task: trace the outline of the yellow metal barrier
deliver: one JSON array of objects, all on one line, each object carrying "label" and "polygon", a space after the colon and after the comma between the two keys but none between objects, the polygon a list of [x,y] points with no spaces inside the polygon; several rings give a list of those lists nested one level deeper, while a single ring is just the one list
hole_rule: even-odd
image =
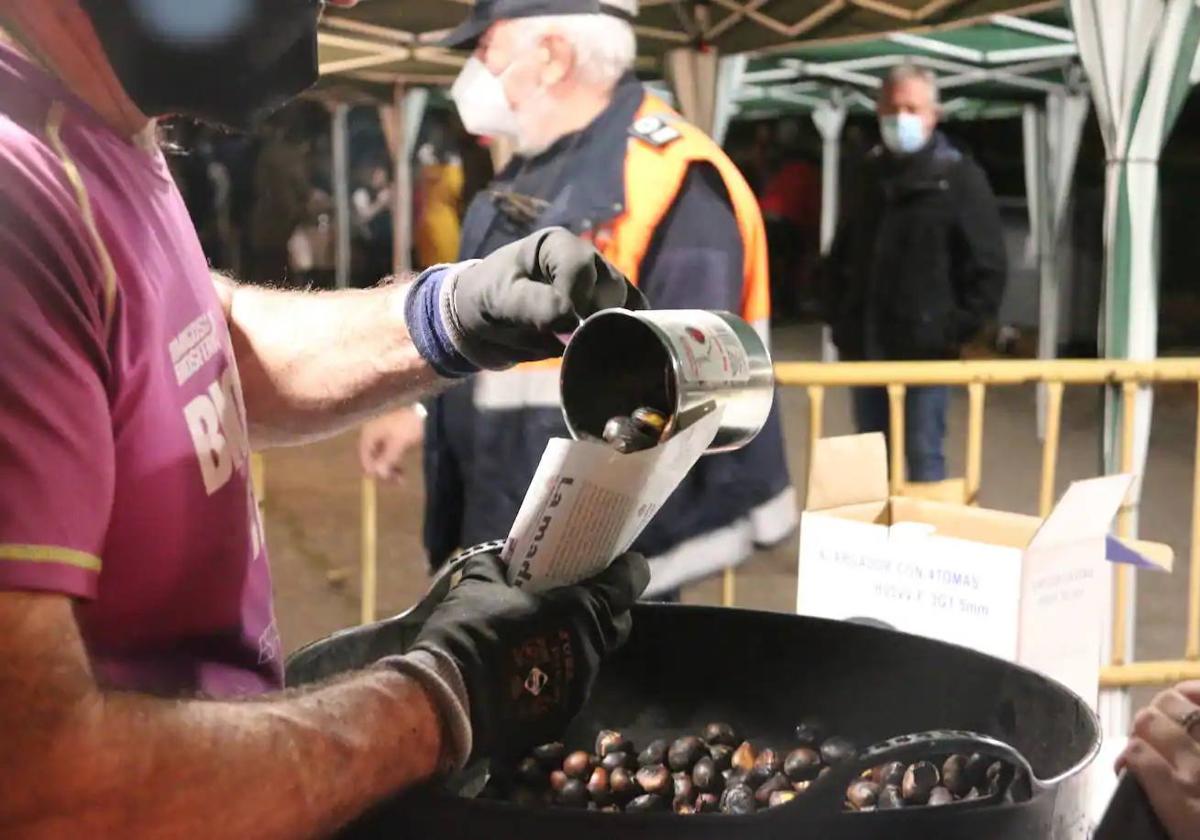
[{"label": "yellow metal barrier", "polygon": [[[1196,454],[1194,462],[1186,647],[1182,660],[1127,662],[1125,618],[1133,569],[1119,566],[1115,571],[1112,653],[1110,664],[1102,669],[1101,684],[1107,688],[1165,684],[1187,679],[1200,679],[1200,359],[1163,359],[1148,361],[1080,360],[1036,360],[818,363],[788,362],[775,364],[777,383],[783,387],[805,387],[809,401],[809,452],[824,432],[825,395],[828,387],[873,386],[886,387],[891,408],[889,430],[893,440],[904,440],[904,400],[907,387],[925,385],[965,386],[968,393],[966,476],[959,488],[953,480],[933,496],[945,497],[949,492],[967,503],[976,504],[982,480],[984,411],[987,387],[1033,384],[1045,385],[1045,431],[1038,496],[1038,510],[1044,517],[1053,507],[1056,470],[1061,434],[1063,390],[1066,385],[1119,385],[1124,396],[1120,435],[1120,470],[1132,471],[1134,464],[1134,396],[1140,386],[1158,383],[1193,383],[1197,397]],[[374,621],[377,601],[377,499],[374,479],[361,479],[361,621]],[[891,451],[891,486],[894,493],[905,488],[904,446],[892,446]],[[265,498],[264,460],[256,454],[252,463],[252,475],[260,506]],[[731,568],[722,577],[722,605],[734,606],[736,595],[736,573]],[[1125,504],[1118,515],[1117,535],[1131,537],[1132,509]]]},{"label": "yellow metal barrier", "polygon": [[[834,364],[800,362],[776,364],[776,376],[779,386],[807,388],[810,400],[809,452],[822,435],[825,389],[834,386],[874,386],[887,388],[891,413],[889,429],[892,440],[904,440],[904,398],[907,387],[925,385],[966,386],[968,393],[966,473],[961,500],[975,505],[982,478],[983,415],[987,387],[1044,383],[1046,390],[1046,411],[1038,510],[1044,517],[1053,507],[1056,469],[1061,432],[1062,397],[1065,385],[1119,385],[1123,396],[1120,435],[1120,471],[1134,471],[1135,399],[1138,387],[1159,383],[1195,383],[1198,411],[1193,489],[1186,648],[1183,659],[1157,662],[1129,662],[1126,618],[1134,569],[1126,565],[1115,568],[1110,664],[1102,670],[1101,685],[1107,688],[1162,684],[1200,677],[1200,359],[1163,359],[1149,361],[1084,360],[1024,360],[912,362],[854,362]],[[904,489],[904,446],[891,448],[891,485],[894,493]],[[1117,535],[1132,537],[1132,507],[1125,503],[1117,516]]]}]

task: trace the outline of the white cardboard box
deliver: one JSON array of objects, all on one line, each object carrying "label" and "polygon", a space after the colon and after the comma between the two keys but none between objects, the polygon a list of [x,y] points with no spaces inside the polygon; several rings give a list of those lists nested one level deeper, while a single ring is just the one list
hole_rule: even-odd
[{"label": "white cardboard box", "polygon": [[813,452],[806,509],[801,518],[797,612],[820,617],[882,623],[899,630],[955,643],[1031,667],[1064,683],[1094,705],[1097,698],[1103,627],[1111,576],[1107,556],[1154,568],[1170,567],[1171,551],[1167,546],[1136,541],[1120,545],[1108,537],[1109,526],[1133,480],[1126,474],[1074,482],[1047,518],[889,495],[884,437],[876,434],[821,439]]}]

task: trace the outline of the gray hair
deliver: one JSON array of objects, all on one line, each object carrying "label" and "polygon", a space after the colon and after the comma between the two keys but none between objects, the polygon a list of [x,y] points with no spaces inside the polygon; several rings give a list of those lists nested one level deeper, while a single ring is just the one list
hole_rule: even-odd
[{"label": "gray hair", "polygon": [[884,94],[901,82],[912,80],[918,80],[923,82],[930,88],[932,104],[936,107],[940,105],[940,98],[937,78],[933,71],[911,62],[905,62],[891,67],[884,78],[879,94]]},{"label": "gray hair", "polygon": [[631,25],[627,21],[608,14],[568,14],[516,18],[511,21],[517,25],[517,37],[520,50],[532,49],[539,38],[549,34],[559,35],[569,43],[575,53],[577,79],[587,84],[611,87],[626,73],[632,69],[636,55],[636,39]]}]

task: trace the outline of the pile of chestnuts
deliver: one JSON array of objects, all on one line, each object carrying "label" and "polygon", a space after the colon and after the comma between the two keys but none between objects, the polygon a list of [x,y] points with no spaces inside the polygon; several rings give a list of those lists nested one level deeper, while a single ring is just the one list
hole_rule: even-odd
[{"label": "pile of chestnuts", "polygon": [[[699,734],[652,741],[639,749],[618,730],[601,730],[592,750],[571,751],[561,742],[540,745],[508,772],[495,773],[484,794],[523,805],[587,809],[605,812],[673,812],[680,815],[708,813],[743,815],[789,803],[835,766],[857,758],[857,746],[844,736],[828,735],[820,722],[807,719],[796,727],[794,743],[788,751],[766,747],[758,748],[746,741],[728,723],[710,722]],[[845,790],[845,808],[853,812],[939,805],[1002,794],[1012,780],[1012,766],[980,755],[955,754],[908,764],[892,762],[863,771]]]}]

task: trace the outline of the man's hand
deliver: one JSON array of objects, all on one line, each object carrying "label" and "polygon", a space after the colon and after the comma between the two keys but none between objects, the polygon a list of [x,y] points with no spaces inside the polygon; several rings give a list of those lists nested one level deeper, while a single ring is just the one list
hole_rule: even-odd
[{"label": "man's hand", "polygon": [[415,407],[408,406],[391,413],[366,422],[360,431],[359,454],[361,465],[365,475],[384,481],[396,482],[404,475],[403,462],[411,451],[422,444],[424,432],[424,419]]},{"label": "man's hand", "polygon": [[1150,705],[1136,714],[1128,745],[1118,761],[1118,769],[1125,767],[1137,777],[1161,822],[1174,840],[1200,837],[1200,740],[1200,723],[1188,717],[1200,714],[1200,681],[1183,682],[1159,694]]},{"label": "man's hand", "polygon": [[571,333],[581,320],[602,309],[621,307],[645,309],[644,297],[589,244],[562,228],[548,228],[499,249],[484,259],[427,272],[412,286],[406,305],[406,324],[422,356],[443,376],[463,376],[481,369],[501,370],[518,363],[563,355],[563,343],[559,336]]},{"label": "man's hand", "polygon": [[[471,743],[473,757],[512,757],[535,744],[558,737],[588,696],[602,660],[624,642],[632,626],[629,610],[649,581],[649,568],[643,556],[627,553],[613,562],[607,570],[589,581],[536,595],[508,585],[503,562],[494,554],[483,554],[466,561],[461,578],[429,618],[408,655],[387,660],[406,672],[413,658],[430,666],[452,663],[457,674],[429,693],[439,700],[450,744]],[[453,719],[469,709],[469,737],[464,737],[466,721]],[[461,683],[452,693],[444,690],[455,683]],[[459,755],[451,763],[460,763],[467,757]]]},{"label": "man's hand", "polygon": [[497,250],[487,258],[456,273],[449,285],[450,313],[463,353],[481,368],[500,369],[521,362],[562,355],[563,345],[557,334],[569,334],[581,320],[598,311],[613,307],[646,308],[643,300],[626,278],[587,243],[562,228],[549,228]]},{"label": "man's hand", "polygon": [[[75,604],[66,596],[48,593],[0,592],[0,836],[35,840],[82,837],[269,840],[332,835],[337,828],[386,797],[429,778],[436,772],[439,753],[444,751],[442,717],[434,699],[418,680],[385,668],[347,674],[322,685],[245,701],[163,698],[131,691],[110,691],[97,682],[75,619]],[[176,645],[181,667],[190,662],[189,652]]]}]

